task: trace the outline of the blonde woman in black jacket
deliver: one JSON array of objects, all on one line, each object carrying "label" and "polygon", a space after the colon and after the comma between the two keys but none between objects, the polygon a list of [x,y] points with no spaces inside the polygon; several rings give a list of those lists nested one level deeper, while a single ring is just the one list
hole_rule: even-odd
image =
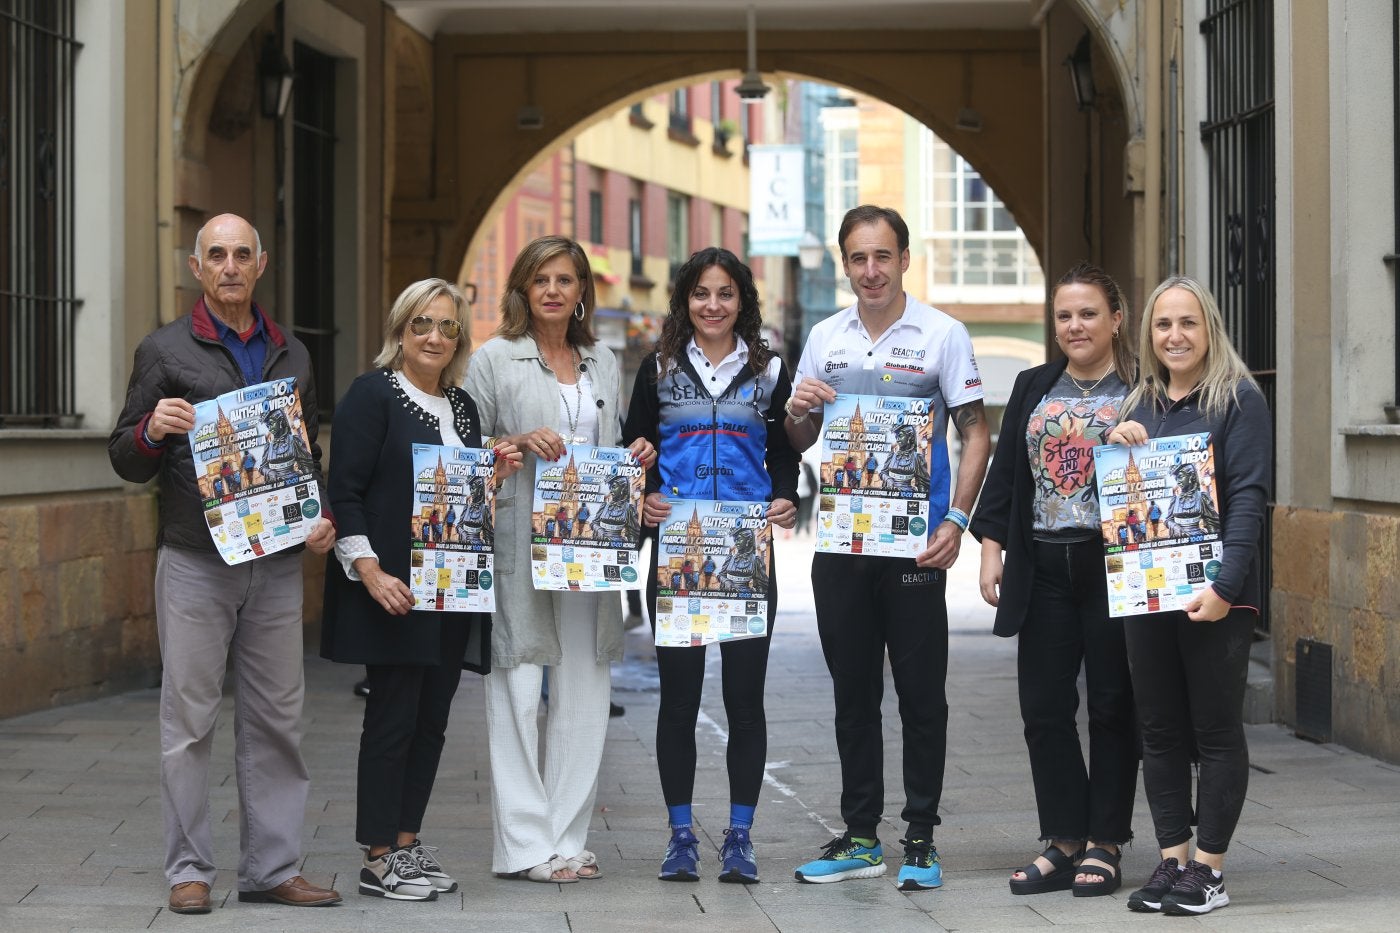
[{"label": "blonde woman in black jacket", "polygon": [[[1162,859],[1145,886],[1129,896],[1130,910],[1199,915],[1229,904],[1223,881],[1223,860],[1243,807],[1249,772],[1242,711],[1250,644],[1261,603],[1259,544],[1273,465],[1272,422],[1264,397],[1230,342],[1216,300],[1202,284],[1186,276],[1172,276],[1159,285],[1146,302],[1139,345],[1143,363],[1139,379],[1123,408],[1128,416],[1109,434],[1109,442],[1137,446],[1151,438],[1210,432],[1222,551],[1217,576],[1184,610],[1132,616],[1123,622],[1143,737],[1143,779]],[[1200,764],[1193,809],[1191,749],[1194,744]],[[1197,825],[1196,854],[1189,859],[1193,817]]]}]

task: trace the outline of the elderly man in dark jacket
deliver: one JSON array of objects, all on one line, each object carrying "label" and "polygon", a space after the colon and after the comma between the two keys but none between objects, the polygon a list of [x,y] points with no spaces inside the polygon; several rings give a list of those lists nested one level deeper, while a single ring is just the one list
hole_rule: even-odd
[{"label": "elderly man in dark jacket", "polygon": [[[317,434],[317,407],[308,351],[295,337],[284,334],[253,302],[253,289],[268,262],[256,231],[242,218],[229,214],[212,218],[198,234],[188,264],[204,291],[190,313],[148,335],[138,346],[124,408],[108,443],[115,472],[130,482],[158,479],[160,518],[154,595],[163,668],[161,699],[162,795],[171,911],[203,914],[211,909],[210,887],[216,874],[209,821],[208,778],[210,750],[228,657],[232,655],[235,687],[236,774],[240,797],[239,900],[314,907],[339,902],[338,893],[309,884],[300,874],[301,830],[310,781],[300,750],[304,674],[302,660],[302,578],[299,548],[233,566],[225,565],[211,540],[186,434],[194,428],[194,404],[244,386],[296,376],[317,481],[323,483]],[[311,528],[305,543],[314,553],[325,553],[335,544],[332,524],[320,517]]]}]

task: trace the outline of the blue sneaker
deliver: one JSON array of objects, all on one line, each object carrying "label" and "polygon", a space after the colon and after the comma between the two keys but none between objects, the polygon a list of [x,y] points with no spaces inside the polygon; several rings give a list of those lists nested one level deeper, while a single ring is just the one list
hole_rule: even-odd
[{"label": "blue sneaker", "polygon": [[914,838],[900,841],[905,847],[904,859],[898,875],[899,889],[905,891],[916,891],[939,888],[942,884],[940,857],[930,840]]},{"label": "blue sneaker", "polygon": [[674,829],[658,876],[660,880],[687,882],[698,881],[698,841],[689,826]]},{"label": "blue sneaker", "polygon": [[793,874],[798,881],[809,883],[826,883],[883,876],[886,870],[881,847],[878,841],[871,848],[855,843],[848,832],[833,839],[823,846],[824,852],[822,856],[797,868]]},{"label": "blue sneaker", "polygon": [[748,829],[730,828],[725,830],[725,840],[718,855],[722,864],[719,882],[753,884],[759,881],[755,858]]}]

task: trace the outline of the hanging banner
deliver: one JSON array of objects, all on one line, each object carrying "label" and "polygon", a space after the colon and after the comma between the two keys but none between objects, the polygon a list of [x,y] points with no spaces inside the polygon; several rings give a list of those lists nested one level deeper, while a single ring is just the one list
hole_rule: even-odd
[{"label": "hanging banner", "polygon": [[926,548],[930,529],[929,508],[932,419],[929,414],[930,401],[918,398],[838,394],[835,401],[825,406],[822,437],[816,547],[818,551],[888,557],[915,557]]},{"label": "hanging banner", "polygon": [[313,520],[321,513],[321,503],[295,378],[286,378],[239,389],[195,405],[195,426],[188,436],[192,449],[195,478],[204,501],[205,519],[218,553],[228,565],[236,565],[304,543]]},{"label": "hanging banner", "polygon": [[436,445],[413,444],[413,492],[410,524],[412,536],[409,585],[415,599],[415,610],[494,612],[494,518],[495,514],[494,453],[489,450]]},{"label": "hanging banner", "polygon": [[586,591],[640,589],[644,585],[638,567],[641,500],[645,484],[645,472],[627,449],[567,444],[565,457],[556,462],[536,459],[536,478],[533,496],[531,561],[534,589]]},{"label": "hanging banner", "polygon": [[805,153],[801,145],[751,145],[749,149],[750,195],[749,218],[749,254],[754,255],[797,256],[799,243],[806,229]]},{"label": "hanging banner", "polygon": [[720,641],[759,637],[767,635],[768,587],[771,576],[772,528],[766,518],[767,504],[759,502],[727,502],[671,499],[671,516],[659,531],[656,566],[657,584],[655,639],[656,646],[693,647]]},{"label": "hanging banner", "polygon": [[1093,447],[1108,587],[1109,616],[1118,617],[1183,609],[1218,576],[1223,549],[1220,541],[1221,517],[1214,474],[1213,450],[1208,432],[1152,439],[1140,446],[1101,445]]}]

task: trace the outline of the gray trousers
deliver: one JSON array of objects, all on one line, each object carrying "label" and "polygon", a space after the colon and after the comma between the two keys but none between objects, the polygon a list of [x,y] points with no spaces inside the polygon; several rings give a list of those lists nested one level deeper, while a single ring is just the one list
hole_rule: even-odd
[{"label": "gray trousers", "polygon": [[208,783],[210,754],[228,660],[232,657],[235,709],[235,769],[240,801],[240,854],[237,888],[242,891],[268,890],[299,873],[302,828],[310,781],[300,750],[304,682],[302,628],[302,578],[300,554],[276,555],[229,567],[216,555],[162,546],[158,554],[154,593],[163,670],[161,699],[162,797],[166,847],[165,872],[170,885],[197,880],[212,884],[216,873],[210,826]]}]

